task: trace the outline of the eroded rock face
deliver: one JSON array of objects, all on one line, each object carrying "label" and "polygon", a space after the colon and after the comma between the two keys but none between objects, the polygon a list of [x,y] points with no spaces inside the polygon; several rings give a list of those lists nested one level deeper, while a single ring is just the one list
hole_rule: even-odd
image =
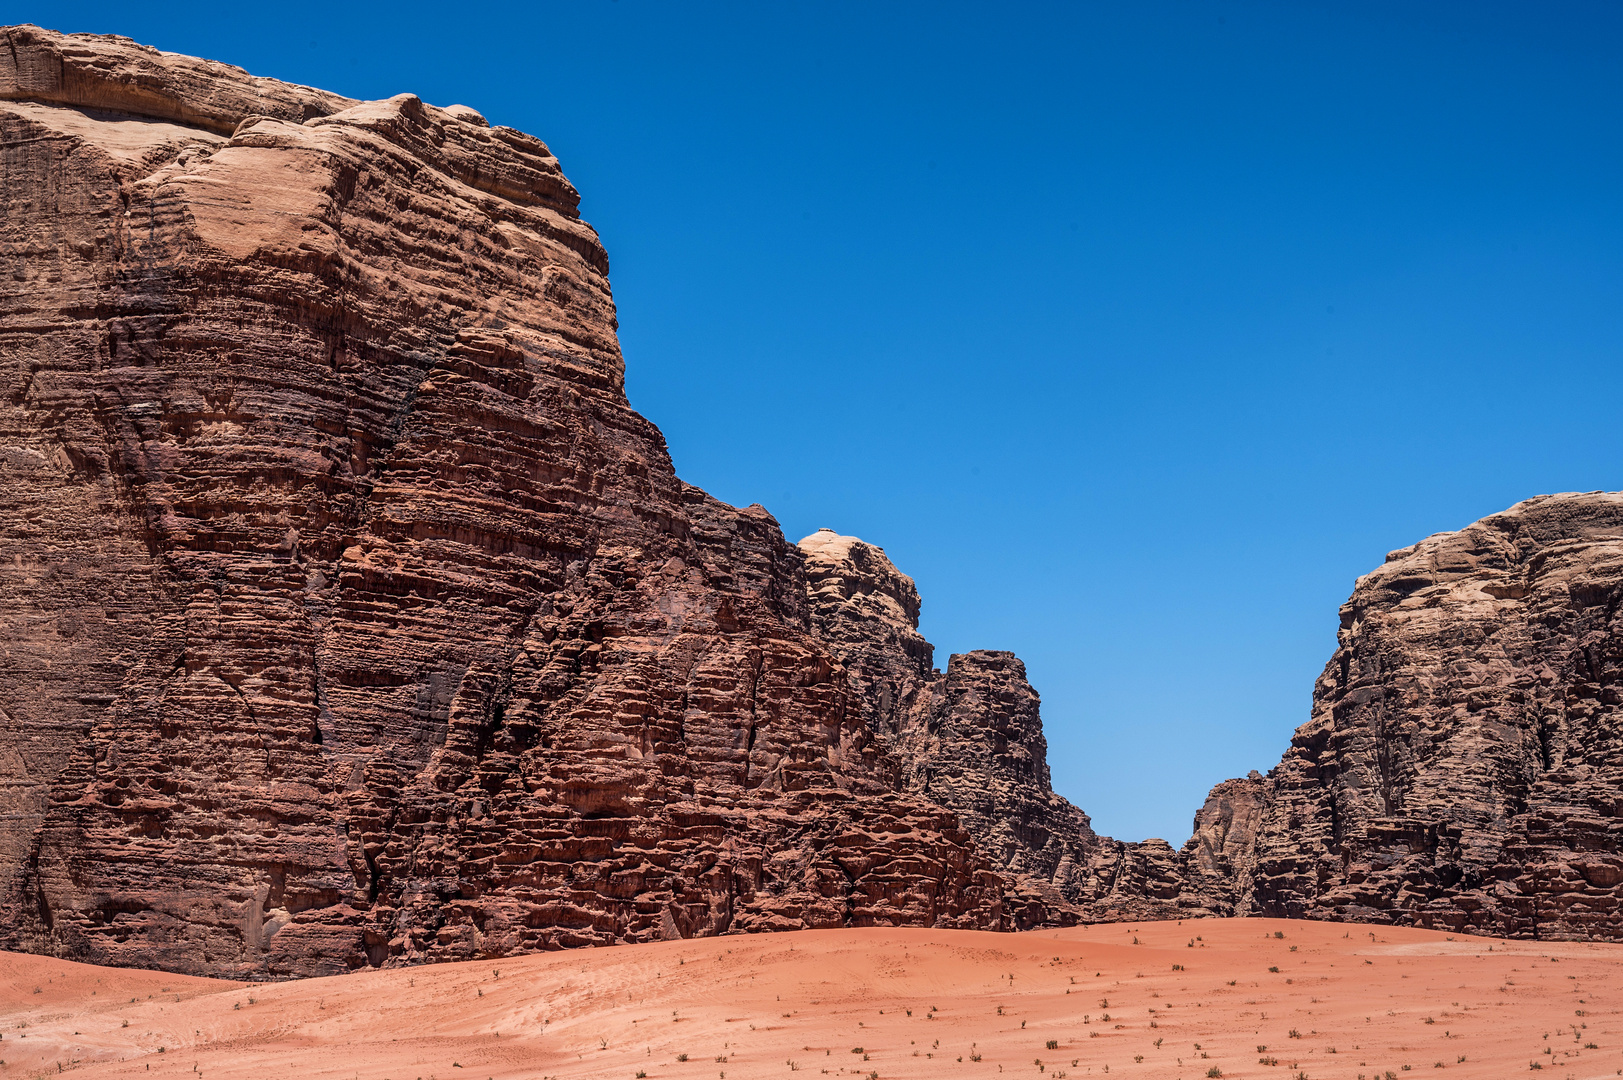
[{"label": "eroded rock face", "polygon": [[880,717],[874,728],[903,761],[903,786],[957,812],[979,847],[1015,885],[1005,901],[1019,923],[1248,913],[1434,926],[1524,937],[1623,939],[1623,630],[1623,493],[1538,497],[1471,526],[1390,554],[1385,566],[1362,579],[1342,612],[1340,646],[1315,687],[1313,712],[1277,769],[1217,785],[1195,817],[1193,836],[1179,852],[1156,840],[1127,845],[1093,833],[1086,815],[1051,791],[1038,699],[1011,653],[979,652],[951,657],[946,673],[925,669],[931,650],[917,635],[916,592],[876,547],[825,532],[801,541],[813,587],[812,621]]},{"label": "eroded rock face", "polygon": [[948,811],[901,789],[898,765],[873,738],[857,695],[811,632],[802,558],[762,508],[733,509],[678,481],[658,430],[627,407],[605,254],[552,154],[538,139],[409,97],[360,103],[109,38],[0,29],[0,235],[7,273],[0,280],[0,525],[0,945],[99,962],[250,976],[309,975],[360,966],[741,930],[868,923],[1003,927],[1002,886]]},{"label": "eroded rock face", "polygon": [[0,29],[0,529],[0,945],[98,962],[257,978],[723,932],[872,923],[1013,928],[1068,921],[1256,912],[1449,926],[1528,936],[1623,938],[1617,603],[1623,587],[1623,495],[1549,496],[1395,554],[1344,607],[1341,646],[1315,689],[1313,716],[1276,770],[1215,787],[1183,849],[1103,838],[1050,784],[1038,697],[1012,653],[967,652],[938,670],[918,628],[919,592],[878,548],[825,530],[791,547],[764,508],[730,508],[677,479],[659,432],[627,406],[606,255],[545,144],[457,106],[354,101],[110,38]]},{"label": "eroded rock face", "polygon": [[[933,662],[934,648],[917,630],[922,600],[912,579],[899,571],[879,547],[825,528],[801,540],[797,546],[804,556],[810,616],[819,634],[844,666],[865,725],[893,742],[912,725],[912,717],[925,705],[920,697],[934,682]],[[903,768],[913,767],[904,757]]]},{"label": "eroded rock face", "polygon": [[1312,719],[1296,733],[1269,786],[1254,855],[1254,909],[1262,913],[1438,926],[1526,937],[1623,939],[1623,637],[1623,494],[1595,493],[1537,497],[1454,533],[1439,534],[1388,556],[1386,565],[1361,579],[1341,613],[1340,647],[1315,686]]},{"label": "eroded rock face", "polygon": [[933,648],[917,631],[921,603],[915,586],[877,546],[826,529],[802,539],[813,624],[862,698],[868,725],[901,763],[903,787],[956,812],[978,848],[1012,883],[1004,901],[1015,925],[1233,913],[1231,882],[1216,870],[1191,882],[1187,852],[1175,852],[1163,841],[1124,843],[1094,833],[1087,815],[1052,790],[1038,695],[1029,683],[1023,663],[1010,652],[978,651],[951,656],[945,673],[932,667]]},{"label": "eroded rock face", "polygon": [[1192,834],[1178,855],[1185,886],[1201,906],[1227,914],[1251,914],[1257,839],[1273,787],[1271,780],[1253,770],[1248,777],[1225,781],[1215,786],[1194,818]]}]

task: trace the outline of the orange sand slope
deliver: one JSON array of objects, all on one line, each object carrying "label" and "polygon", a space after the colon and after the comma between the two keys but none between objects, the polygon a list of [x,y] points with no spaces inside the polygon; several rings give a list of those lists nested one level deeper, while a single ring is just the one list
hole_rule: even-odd
[{"label": "orange sand slope", "polygon": [[851,1077],[1202,1077],[1408,1080],[1406,1073],[1499,1079],[1536,1070],[1553,1079],[1623,1076],[1623,946],[1500,940],[1343,924],[1243,919],[1108,925],[1013,935],[963,931],[862,929],[691,940],[255,985],[83,965],[0,953],[0,1080],[70,1071],[83,1076],[434,1080],[502,1078],[756,1078],[809,1074]]}]

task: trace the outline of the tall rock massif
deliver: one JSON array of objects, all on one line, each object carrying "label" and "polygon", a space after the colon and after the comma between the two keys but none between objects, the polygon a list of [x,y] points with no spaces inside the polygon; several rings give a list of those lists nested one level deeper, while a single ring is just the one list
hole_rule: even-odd
[{"label": "tall rock massif", "polygon": [[259,978],[725,932],[873,924],[1016,928],[1081,920],[1259,913],[1437,925],[1527,936],[1623,938],[1623,761],[1616,707],[1623,702],[1623,495],[1545,497],[1392,555],[1343,608],[1340,648],[1315,688],[1313,713],[1277,769],[1213,788],[1184,847],[1110,840],[1051,788],[1038,698],[1012,653],[971,651],[938,668],[918,625],[918,589],[877,547],[824,530],[792,546],[764,508],[731,508],[677,479],[659,431],[627,406],[606,255],[546,145],[463,107],[434,108],[409,95],[363,103],[108,37],[0,28],[0,945],[100,962]]},{"label": "tall rock massif", "polygon": [[361,966],[742,930],[879,923],[1004,927],[1003,882],[976,853],[953,813],[901,788],[898,763],[873,739],[856,696],[811,630],[801,556],[762,508],[734,509],[677,480],[660,433],[627,406],[605,253],[547,146],[463,107],[434,108],[409,95],[362,103],[111,38],[9,27],[0,50],[0,462],[0,945],[99,962],[256,977],[317,974]]},{"label": "tall rock massif", "polygon": [[1623,494],[1591,493],[1536,497],[1457,532],[1440,534],[1388,555],[1385,565],[1361,579],[1341,612],[1340,646],[1314,687],[1312,716],[1268,780],[1253,855],[1241,869],[1258,913],[1437,926],[1515,936],[1623,940],[1623,519]]}]

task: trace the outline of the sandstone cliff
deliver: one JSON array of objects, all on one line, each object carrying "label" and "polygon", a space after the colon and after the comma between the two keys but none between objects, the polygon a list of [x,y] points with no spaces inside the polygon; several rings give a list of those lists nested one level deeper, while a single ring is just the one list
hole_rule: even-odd
[{"label": "sandstone cliff", "polygon": [[[863,705],[865,721],[903,765],[902,786],[956,812],[978,848],[1012,883],[1005,903],[1031,923],[1232,914],[1236,903],[1222,851],[1190,871],[1188,856],[1157,840],[1126,844],[1094,833],[1087,815],[1052,790],[1038,694],[1028,683],[1023,663],[1009,652],[977,651],[952,656],[944,673],[933,668],[933,647],[917,631],[921,602],[914,581],[897,569],[880,547],[824,529],[799,541],[805,557],[813,626],[841,665]],[[1207,834],[1227,829],[1212,814]]]},{"label": "sandstone cliff", "polygon": [[932,648],[917,634],[918,592],[876,547],[826,530],[804,540],[813,623],[864,699],[869,725],[903,762],[903,786],[957,812],[978,846],[1010,880],[1009,907],[1028,905],[1046,921],[1251,914],[1421,925],[1523,937],[1623,940],[1623,652],[1623,494],[1538,497],[1468,527],[1390,554],[1384,567],[1360,580],[1341,614],[1340,645],[1314,689],[1312,714],[1275,770],[1218,784],[1195,817],[1192,837],[1177,853],[1161,842],[1123,843],[1093,833],[1087,817],[1050,788],[1037,696],[1012,654],[980,652],[951,657],[946,673],[931,668]]},{"label": "sandstone cliff", "polygon": [[824,530],[792,546],[764,508],[735,509],[678,480],[659,432],[627,406],[606,255],[548,147],[460,105],[437,109],[409,95],[363,103],[110,38],[12,27],[0,58],[0,738],[0,945],[101,962],[260,978],[727,931],[872,924],[1015,928],[1074,920],[1258,913],[1417,923],[1523,935],[1623,938],[1618,658],[1623,496],[1549,496],[1394,554],[1344,607],[1341,646],[1315,688],[1313,714],[1276,770],[1213,788],[1184,848],[1110,840],[1051,788],[1038,697],[1012,653],[966,652],[939,669],[918,627],[919,592],[877,547]]},{"label": "sandstone cliff", "polygon": [[899,765],[870,734],[859,699],[811,632],[801,557],[762,508],[729,508],[677,479],[659,431],[627,407],[605,253],[547,146],[463,107],[434,108],[409,95],[361,103],[110,38],[10,27],[0,52],[0,448],[4,541],[0,592],[0,946],[110,963],[259,977],[725,931],[873,923],[1004,927],[1003,886],[948,811],[901,789]]},{"label": "sandstone cliff", "polygon": [[1623,939],[1623,622],[1623,494],[1595,493],[1536,497],[1457,532],[1437,535],[1389,555],[1385,565],[1361,579],[1341,612],[1339,647],[1314,687],[1312,715],[1268,781],[1252,857],[1235,863],[1241,877],[1251,876],[1252,910],[1261,913],[1468,929],[1520,937]]}]

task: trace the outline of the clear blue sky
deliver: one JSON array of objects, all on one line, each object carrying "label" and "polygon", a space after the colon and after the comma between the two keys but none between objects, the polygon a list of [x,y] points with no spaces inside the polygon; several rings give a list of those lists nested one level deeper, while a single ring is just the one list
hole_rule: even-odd
[{"label": "clear blue sky", "polygon": [[1386,552],[1543,492],[1618,488],[1623,329],[1623,5],[1574,3],[1225,3],[721,5],[585,0],[564,4],[128,4],[12,3],[3,19],[117,34],[364,98],[413,91],[435,104],[467,103],[552,145],[610,251],[632,404],[664,429],[681,475],[731,503],[764,503],[794,539],[824,525],[877,542],[919,583],[937,656],[981,646],[1018,651],[1043,697],[1055,785],[1116,837],[1182,840],[1210,783],[1276,764],[1333,649],[1338,604]]}]

